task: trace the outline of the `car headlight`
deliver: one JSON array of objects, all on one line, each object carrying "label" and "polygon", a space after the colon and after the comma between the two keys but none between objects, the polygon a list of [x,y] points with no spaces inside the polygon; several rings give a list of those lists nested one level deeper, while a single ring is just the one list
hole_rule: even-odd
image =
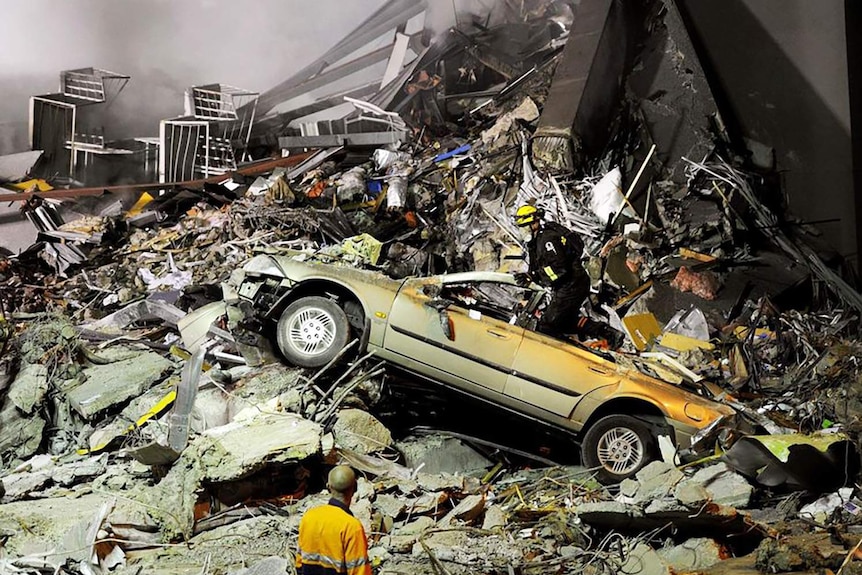
[{"label": "car headlight", "polygon": [[264,255],[260,255],[253,258],[242,267],[246,275],[265,275],[279,277],[283,277],[283,273],[282,271],[271,257]]}]

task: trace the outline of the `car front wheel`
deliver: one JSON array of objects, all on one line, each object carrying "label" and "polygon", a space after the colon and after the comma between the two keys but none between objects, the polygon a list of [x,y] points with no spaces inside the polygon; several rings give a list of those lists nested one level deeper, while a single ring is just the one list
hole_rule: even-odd
[{"label": "car front wheel", "polygon": [[333,359],[346,344],[349,338],[350,326],[345,312],[332,299],[316,296],[301,298],[287,306],[281,315],[277,325],[277,341],[280,351],[290,363],[303,367],[321,367]]},{"label": "car front wheel", "polygon": [[657,457],[654,439],[647,425],[639,419],[625,415],[609,415],[595,422],[587,431],[583,438],[581,450],[583,464],[592,469],[597,469],[599,480],[604,483],[615,483],[630,477]]}]

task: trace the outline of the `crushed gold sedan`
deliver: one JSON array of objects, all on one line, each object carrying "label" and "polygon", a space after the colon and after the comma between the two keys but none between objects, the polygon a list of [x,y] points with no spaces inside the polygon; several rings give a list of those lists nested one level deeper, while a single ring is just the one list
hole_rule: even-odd
[{"label": "crushed gold sedan", "polygon": [[362,347],[403,370],[540,421],[578,434],[583,464],[596,469],[601,480],[612,483],[631,476],[659,455],[657,436],[666,434],[681,448],[688,447],[692,434],[734,410],[699,394],[622,366],[610,356],[529,329],[547,293],[538,286],[519,287],[509,273],[471,272],[396,280],[374,271],[304,260],[300,257],[260,255],[249,261],[225,286],[227,302],[237,304],[262,325],[272,322],[277,345],[287,362],[304,367],[321,367],[335,358],[351,338],[359,338]]}]

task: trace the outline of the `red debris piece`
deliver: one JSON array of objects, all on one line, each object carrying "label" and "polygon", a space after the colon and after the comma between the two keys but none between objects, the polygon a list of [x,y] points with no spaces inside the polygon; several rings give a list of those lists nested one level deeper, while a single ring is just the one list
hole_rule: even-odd
[{"label": "red debris piece", "polygon": [[675,277],[671,282],[670,285],[683,292],[690,291],[703,299],[712,300],[716,299],[720,284],[719,280],[715,274],[709,271],[699,272],[691,271],[687,266],[682,266]]}]

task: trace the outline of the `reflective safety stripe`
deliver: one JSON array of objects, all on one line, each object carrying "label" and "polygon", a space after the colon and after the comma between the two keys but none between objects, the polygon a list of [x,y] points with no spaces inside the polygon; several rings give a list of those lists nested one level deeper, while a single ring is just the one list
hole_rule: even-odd
[{"label": "reflective safety stripe", "polygon": [[297,572],[302,575],[371,575],[371,568],[367,556],[367,541],[362,525],[349,511],[345,505],[333,499],[329,504],[310,509],[304,514],[299,527],[298,550],[296,557]]},{"label": "reflective safety stripe", "polygon": [[342,559],[337,559],[318,553],[308,553],[300,550],[301,559],[303,563],[317,563],[335,569],[340,572],[346,572],[346,570],[362,566],[368,563],[367,558],[359,558],[346,562]]},{"label": "reflective safety stripe", "polygon": [[547,266],[543,268],[543,270],[548,277],[552,282],[557,280],[558,279],[558,275],[556,274],[551,266]]}]

